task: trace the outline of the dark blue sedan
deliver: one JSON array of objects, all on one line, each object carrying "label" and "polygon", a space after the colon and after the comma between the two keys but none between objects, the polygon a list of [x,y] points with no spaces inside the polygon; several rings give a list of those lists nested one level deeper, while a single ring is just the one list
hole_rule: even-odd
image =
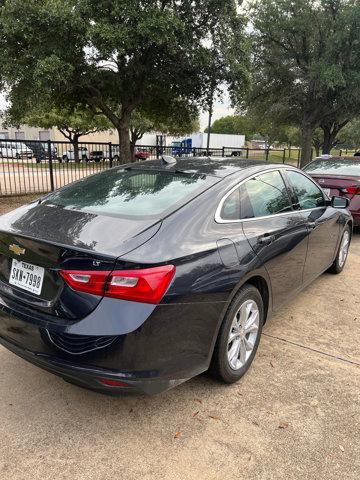
[{"label": "dark blue sedan", "polygon": [[182,159],[175,162],[166,158],[112,169],[76,182],[0,218],[0,342],[10,350],[34,364],[81,386],[112,393],[127,391],[158,393],[208,370],[226,383],[236,382],[247,371],[257,351],[263,325],[270,315],[327,269],[337,274],[344,268],[351,239],[353,220],[347,209],[348,199],[335,197],[330,200],[308,175],[290,166],[225,158]]}]

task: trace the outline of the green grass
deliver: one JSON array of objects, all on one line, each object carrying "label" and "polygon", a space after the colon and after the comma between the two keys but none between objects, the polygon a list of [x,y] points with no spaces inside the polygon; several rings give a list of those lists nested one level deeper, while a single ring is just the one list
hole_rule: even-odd
[{"label": "green grass", "polygon": [[[285,151],[285,158],[283,150],[270,150],[268,156],[268,162],[273,163],[282,163],[291,164],[296,166],[298,161],[298,150],[290,150],[290,155],[288,150]],[[249,151],[249,159],[260,160],[266,161],[266,150],[258,150],[256,151]]]},{"label": "green grass", "polygon": [[353,156],[356,151],[357,150],[343,149],[333,149],[331,152],[332,155],[335,156],[339,156],[340,154],[343,156]]}]

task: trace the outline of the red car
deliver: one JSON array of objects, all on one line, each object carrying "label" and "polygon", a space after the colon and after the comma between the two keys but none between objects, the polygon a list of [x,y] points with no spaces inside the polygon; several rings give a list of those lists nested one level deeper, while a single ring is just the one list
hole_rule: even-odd
[{"label": "red car", "polygon": [[334,196],[346,196],[350,201],[349,209],[354,217],[354,226],[360,226],[360,157],[337,157],[317,158],[305,167],[304,171],[312,177],[322,188],[329,197]]},{"label": "red car", "polygon": [[151,152],[147,150],[142,150],[136,149],[134,155],[136,159],[141,160],[146,160],[151,156]]}]

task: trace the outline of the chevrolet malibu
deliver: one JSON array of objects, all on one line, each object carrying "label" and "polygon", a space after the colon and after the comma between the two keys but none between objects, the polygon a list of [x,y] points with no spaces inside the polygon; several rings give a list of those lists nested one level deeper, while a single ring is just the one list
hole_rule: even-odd
[{"label": "chevrolet malibu", "polygon": [[290,166],[226,158],[173,159],[165,158],[112,169],[76,182],[1,217],[0,222],[0,342],[7,348],[26,360],[75,384],[108,393],[130,392],[159,393],[208,370],[225,383],[237,382],[249,368],[257,351],[263,326],[270,315],[326,270],[339,274],[345,265],[351,238],[353,220],[347,209],[349,199],[334,197],[330,200],[309,176]]}]

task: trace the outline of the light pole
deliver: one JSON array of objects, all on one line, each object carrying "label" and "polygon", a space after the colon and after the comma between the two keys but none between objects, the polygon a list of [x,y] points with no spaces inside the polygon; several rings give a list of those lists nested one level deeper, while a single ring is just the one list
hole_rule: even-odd
[{"label": "light pole", "polygon": [[209,106],[208,112],[209,114],[208,119],[208,123],[207,142],[207,155],[209,155],[210,143],[211,129],[213,110],[213,104],[215,88],[216,87],[212,86],[210,91],[209,100]]}]

